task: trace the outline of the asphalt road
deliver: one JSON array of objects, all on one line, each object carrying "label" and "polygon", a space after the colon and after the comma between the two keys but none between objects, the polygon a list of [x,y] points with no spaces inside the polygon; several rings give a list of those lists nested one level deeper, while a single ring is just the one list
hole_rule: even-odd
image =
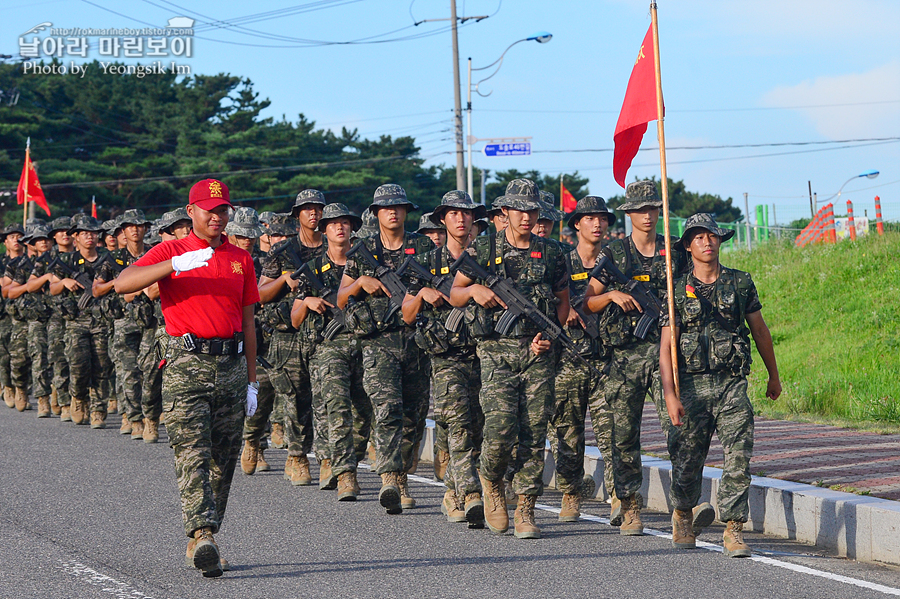
[{"label": "asphalt road", "polygon": [[537,518],[545,537],[539,540],[521,540],[446,522],[438,508],[443,489],[430,481],[431,467],[424,463],[411,488],[420,506],[399,516],[387,516],[377,502],[378,477],[367,471],[361,472],[362,498],[356,503],[337,503],[335,493],[308,487],[293,487],[281,477],[286,451],[267,451],[274,471],[249,477],[237,472],[225,524],[217,540],[234,569],[218,579],[207,579],[184,565],[185,544],[171,452],[166,444],[149,445],[118,435],[116,425],[101,431],[60,422],[57,418],[38,420],[34,411],[22,413],[0,408],[0,598],[184,598],[403,597],[472,597],[713,598],[870,598],[900,595],[900,570],[825,556],[821,551],[793,542],[747,535],[758,554],[751,559],[726,559],[716,550],[722,527],[714,528],[700,538],[711,545],[691,551],[675,551],[662,531],[669,531],[667,514],[645,513],[645,522],[652,534],[641,537],[622,537],[607,524],[608,506],[597,502],[586,503],[585,518],[576,523],[559,523],[550,508],[558,506],[559,494],[547,492]]}]

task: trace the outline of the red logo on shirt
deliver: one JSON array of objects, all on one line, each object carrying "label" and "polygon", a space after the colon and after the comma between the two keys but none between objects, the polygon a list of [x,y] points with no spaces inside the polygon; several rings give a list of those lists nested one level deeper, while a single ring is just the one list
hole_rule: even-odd
[{"label": "red logo on shirt", "polygon": [[666,251],[665,248],[661,248],[659,252],[660,257],[661,256],[665,256],[666,255]]},{"label": "red logo on shirt", "polygon": [[404,253],[410,255],[415,254],[415,249],[413,248],[406,248],[404,251],[406,252]]},{"label": "red logo on shirt", "polygon": [[539,259],[542,257],[542,253],[539,251],[535,251],[531,252],[531,258],[534,258]]}]

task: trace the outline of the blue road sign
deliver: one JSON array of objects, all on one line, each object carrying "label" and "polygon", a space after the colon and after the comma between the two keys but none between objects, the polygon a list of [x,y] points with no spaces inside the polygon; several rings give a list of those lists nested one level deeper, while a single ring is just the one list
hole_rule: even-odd
[{"label": "blue road sign", "polygon": [[517,143],[508,143],[486,144],[483,149],[484,156],[523,156],[531,154],[531,142],[519,142]]}]

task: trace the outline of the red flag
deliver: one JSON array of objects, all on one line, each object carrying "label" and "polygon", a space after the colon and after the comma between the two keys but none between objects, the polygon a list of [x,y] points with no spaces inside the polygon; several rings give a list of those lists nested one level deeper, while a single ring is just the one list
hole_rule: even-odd
[{"label": "red flag", "polygon": [[562,209],[564,213],[569,213],[575,210],[577,206],[577,201],[573,195],[561,184],[561,199]]},{"label": "red flag", "polygon": [[93,218],[97,218],[97,209],[94,196],[93,198],[92,196],[91,214]]},{"label": "red flag", "polygon": [[616,127],[614,137],[614,150],[613,165],[614,177],[618,184],[624,188],[628,169],[637,153],[649,121],[655,120],[665,115],[657,115],[655,66],[653,56],[652,24],[646,34],[629,80],[623,104]]},{"label": "red flag", "polygon": [[[30,156],[26,151],[26,159],[17,189],[17,201],[20,205],[28,201],[35,201],[50,217],[50,210],[46,199],[40,185],[37,174],[31,161]],[[26,195],[26,181],[27,183],[27,198]]]}]

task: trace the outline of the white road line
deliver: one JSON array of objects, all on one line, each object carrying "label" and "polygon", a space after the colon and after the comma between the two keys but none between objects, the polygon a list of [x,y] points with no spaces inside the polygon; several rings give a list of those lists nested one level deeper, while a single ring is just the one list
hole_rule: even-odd
[{"label": "white road line", "polygon": [[[742,558],[808,575],[822,578],[883,593],[887,595],[900,596],[900,589],[828,572],[760,555],[754,555],[749,558]],[[431,479],[409,474],[408,479],[440,488],[445,486],[443,482],[436,482]],[[698,548],[721,553],[724,548],[720,545],[701,541],[697,541]],[[579,519],[609,525],[609,519],[589,514],[582,514]],[[671,540],[671,534],[653,529],[644,528],[645,534]],[[558,514],[561,509],[543,504],[536,504],[536,508],[545,511]]]},{"label": "white road line", "polygon": [[73,576],[77,579],[90,585],[99,587],[102,592],[108,593],[120,599],[151,599],[153,598],[142,593],[127,583],[114,579],[78,562],[72,561],[64,561],[60,560],[61,568],[65,573]]}]

